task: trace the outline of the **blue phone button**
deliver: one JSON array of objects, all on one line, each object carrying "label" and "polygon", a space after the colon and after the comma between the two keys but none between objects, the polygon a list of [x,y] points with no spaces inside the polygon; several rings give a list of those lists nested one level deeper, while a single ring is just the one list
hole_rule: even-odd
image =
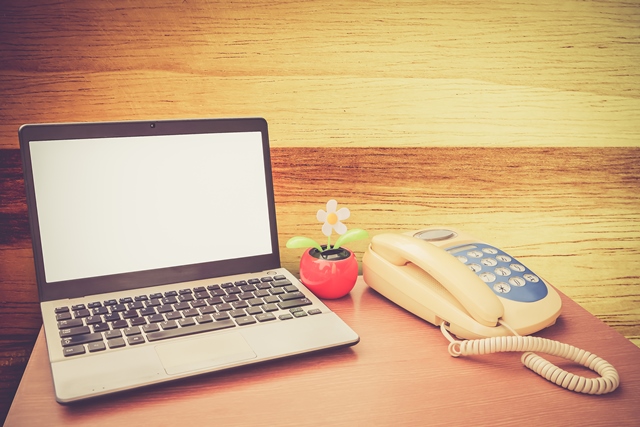
[{"label": "blue phone button", "polygon": [[533,302],[538,301],[546,297],[548,293],[547,286],[541,279],[525,266],[514,258],[499,249],[482,243],[460,245],[446,250],[476,273],[497,296],[519,302]]}]

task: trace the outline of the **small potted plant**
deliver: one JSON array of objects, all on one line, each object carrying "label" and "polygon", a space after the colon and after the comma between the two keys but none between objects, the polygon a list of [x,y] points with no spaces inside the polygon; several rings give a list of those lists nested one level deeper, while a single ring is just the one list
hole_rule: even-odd
[{"label": "small potted plant", "polygon": [[[353,289],[358,275],[358,264],[353,252],[341,245],[357,240],[368,238],[368,233],[361,229],[349,229],[341,222],[350,217],[350,211],[345,206],[337,210],[338,204],[334,199],[327,201],[326,210],[319,209],[315,218],[323,223],[322,232],[328,238],[327,245],[321,245],[311,238],[299,236],[293,237],[286,244],[287,248],[308,248],[302,256],[300,262],[300,278],[303,284],[309,288],[319,298],[334,299],[344,296]],[[341,236],[331,246],[331,236],[334,231]]]}]

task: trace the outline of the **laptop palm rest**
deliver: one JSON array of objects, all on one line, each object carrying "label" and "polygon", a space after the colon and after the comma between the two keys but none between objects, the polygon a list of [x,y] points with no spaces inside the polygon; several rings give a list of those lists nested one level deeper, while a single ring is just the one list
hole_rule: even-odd
[{"label": "laptop palm rest", "polygon": [[255,358],[256,354],[240,333],[228,333],[217,336],[209,336],[196,339],[184,340],[158,345],[155,349],[167,374],[174,375],[187,372],[213,368]]}]

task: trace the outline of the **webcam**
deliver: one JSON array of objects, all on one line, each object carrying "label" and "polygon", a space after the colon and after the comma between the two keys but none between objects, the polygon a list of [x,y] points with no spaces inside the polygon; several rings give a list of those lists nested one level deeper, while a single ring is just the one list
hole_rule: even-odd
[{"label": "webcam", "polygon": [[155,128],[156,124],[154,123],[150,123],[150,127],[153,128]]}]

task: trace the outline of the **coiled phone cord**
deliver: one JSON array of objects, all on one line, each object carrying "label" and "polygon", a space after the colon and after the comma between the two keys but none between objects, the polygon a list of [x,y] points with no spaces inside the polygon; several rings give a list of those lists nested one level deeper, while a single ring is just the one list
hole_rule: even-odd
[{"label": "coiled phone cord", "polygon": [[[442,322],[441,330],[450,342],[449,347],[449,353],[454,357],[487,354],[501,352],[524,352],[520,361],[528,368],[542,377],[559,386],[572,391],[588,394],[605,394],[614,391],[618,386],[620,382],[618,373],[614,367],[603,359],[589,352],[564,343],[544,338],[518,335],[515,331],[503,322],[498,322],[513,332],[515,336],[504,336],[460,341],[453,338]],[[587,378],[568,372],[532,352],[538,352],[560,357],[585,366],[601,376],[597,378]]]}]

